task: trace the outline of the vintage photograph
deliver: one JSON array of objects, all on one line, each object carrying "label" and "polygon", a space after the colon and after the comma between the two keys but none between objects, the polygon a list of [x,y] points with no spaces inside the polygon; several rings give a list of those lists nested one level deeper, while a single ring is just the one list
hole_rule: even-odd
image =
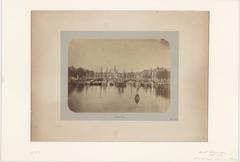
[{"label": "vintage photograph", "polygon": [[73,11],[33,11],[31,18],[31,33],[32,37],[31,50],[31,141],[83,142],[181,142],[185,141],[194,142],[203,142],[208,140],[208,97],[209,48],[208,44],[209,34],[209,11],[203,11]]},{"label": "vintage photograph", "polygon": [[70,110],[77,113],[86,112],[97,112],[101,113],[114,112],[122,113],[139,112],[167,112],[170,107],[171,96],[170,92],[171,64],[171,53],[170,55],[171,46],[166,39],[72,39],[68,45],[68,106]]}]

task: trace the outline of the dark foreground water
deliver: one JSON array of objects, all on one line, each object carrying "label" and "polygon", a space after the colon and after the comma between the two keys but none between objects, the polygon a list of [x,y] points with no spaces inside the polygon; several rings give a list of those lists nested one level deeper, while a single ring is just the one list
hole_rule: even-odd
[{"label": "dark foreground water", "polygon": [[[138,88],[127,85],[126,87],[106,86],[81,85],[70,90],[68,98],[68,104],[70,109],[75,112],[164,112],[168,111],[170,106],[169,87],[157,87],[159,88],[151,87],[142,87]],[[139,102],[136,102],[136,97],[137,93],[139,96]]]}]

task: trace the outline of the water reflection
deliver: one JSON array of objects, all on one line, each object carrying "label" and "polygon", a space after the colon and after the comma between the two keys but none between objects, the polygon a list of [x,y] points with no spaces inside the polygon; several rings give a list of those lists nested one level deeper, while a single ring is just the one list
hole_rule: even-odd
[{"label": "water reflection", "polygon": [[[82,92],[84,88],[84,85],[79,85],[76,87],[78,92]],[[86,88],[86,92],[87,90],[89,88]]]},{"label": "water reflection", "polygon": [[155,88],[155,92],[156,96],[170,97],[170,93],[169,88],[168,86],[164,87],[166,86],[159,86]]},{"label": "water reflection", "polygon": [[[118,92],[119,95],[123,94],[125,89],[130,89],[131,95],[133,91],[139,92],[139,90],[140,88],[143,89],[146,94],[148,93],[152,94],[153,90],[154,91],[156,96],[160,96],[168,98],[170,97],[170,89],[169,85],[161,85],[163,86],[152,87],[137,87],[137,88],[133,86],[119,87],[114,87],[117,88]],[[77,89],[78,92],[82,92],[84,89],[87,92],[90,86],[91,87],[99,88],[100,92],[107,92],[107,86],[99,86],[89,85],[85,85],[79,84],[81,85],[77,85],[71,84],[68,89],[69,95],[73,92],[74,89]]]},{"label": "water reflection", "polygon": [[69,84],[69,89],[68,100],[69,108],[75,112],[164,112],[168,110],[170,105],[170,89],[169,85],[162,85],[151,87],[138,87],[129,85],[125,86],[107,86],[74,84]]},{"label": "water reflection", "polygon": [[124,92],[124,87],[118,87],[118,91],[119,95],[123,94]]}]

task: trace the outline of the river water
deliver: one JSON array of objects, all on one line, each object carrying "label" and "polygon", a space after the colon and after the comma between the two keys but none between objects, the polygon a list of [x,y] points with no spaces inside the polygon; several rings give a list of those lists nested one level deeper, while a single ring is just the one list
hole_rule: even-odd
[{"label": "river water", "polygon": [[[126,87],[104,86],[83,85],[78,87],[73,88],[69,93],[68,98],[68,105],[70,109],[74,112],[164,112],[168,111],[170,105],[169,88],[160,88],[142,87],[138,88],[131,86],[127,85]],[[140,99],[138,103],[136,102],[135,97],[138,93]]]}]

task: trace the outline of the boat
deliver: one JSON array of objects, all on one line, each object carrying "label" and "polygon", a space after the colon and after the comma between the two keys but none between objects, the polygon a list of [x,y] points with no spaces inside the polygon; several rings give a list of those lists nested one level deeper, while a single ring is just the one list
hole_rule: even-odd
[{"label": "boat", "polygon": [[112,86],[115,84],[112,82],[110,82],[109,85]]},{"label": "boat", "polygon": [[139,94],[136,94],[134,98],[134,99],[137,105],[139,103],[140,99],[140,98]]},{"label": "boat", "polygon": [[120,79],[116,81],[116,86],[119,87],[126,87],[126,82],[122,79]]}]

